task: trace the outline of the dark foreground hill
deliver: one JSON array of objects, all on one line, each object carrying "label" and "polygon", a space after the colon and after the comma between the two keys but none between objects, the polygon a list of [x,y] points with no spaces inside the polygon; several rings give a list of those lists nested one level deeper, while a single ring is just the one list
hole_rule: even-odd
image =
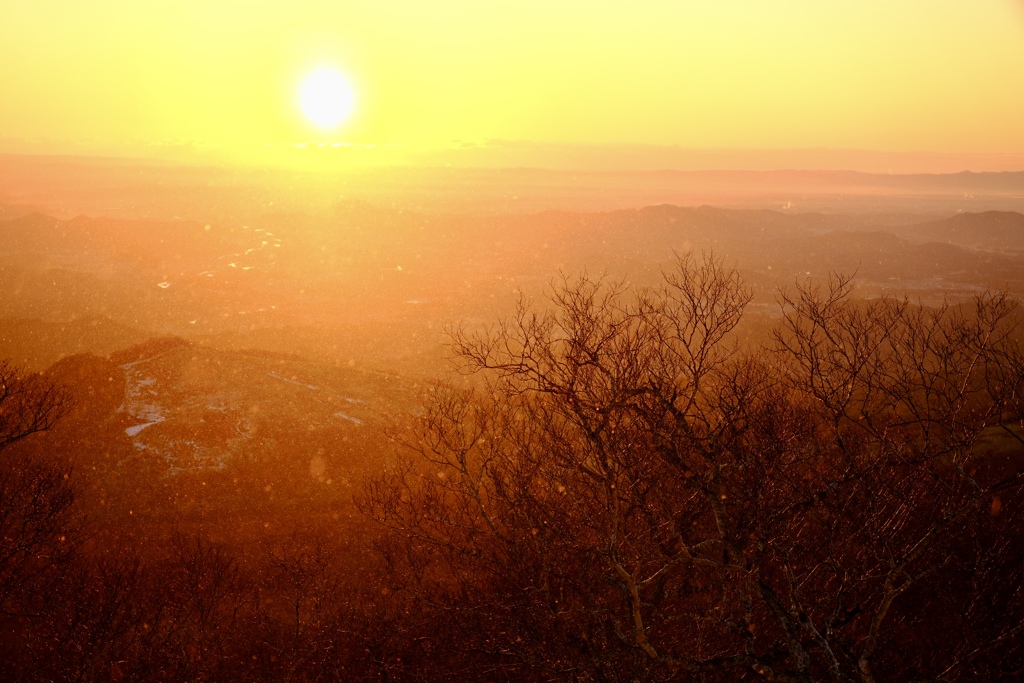
[{"label": "dark foreground hill", "polygon": [[385,466],[387,447],[381,428],[410,412],[421,390],[413,384],[386,374],[317,364],[298,357],[259,351],[225,352],[177,339],[164,337],[102,357],[86,353],[68,357],[54,365],[45,375],[60,383],[74,399],[74,409],[50,432],[20,447],[36,453],[58,452],[88,475],[91,501],[102,502],[104,525],[119,526],[130,516],[144,516],[158,527],[188,525],[217,526],[226,516],[264,520],[275,510],[325,514],[325,510],[348,506],[351,495],[366,474]]}]

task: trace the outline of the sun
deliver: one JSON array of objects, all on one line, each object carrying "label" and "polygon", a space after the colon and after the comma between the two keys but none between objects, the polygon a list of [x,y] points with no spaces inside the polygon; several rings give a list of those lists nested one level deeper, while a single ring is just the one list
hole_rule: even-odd
[{"label": "sun", "polygon": [[355,107],[355,93],[348,79],[339,71],[331,67],[321,67],[312,71],[303,79],[298,92],[299,105],[306,119],[318,127],[327,130],[336,128],[351,116]]}]

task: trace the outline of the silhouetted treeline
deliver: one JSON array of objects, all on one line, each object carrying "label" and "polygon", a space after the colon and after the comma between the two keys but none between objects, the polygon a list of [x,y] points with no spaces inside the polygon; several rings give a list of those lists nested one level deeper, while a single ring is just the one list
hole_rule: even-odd
[{"label": "silhouetted treeline", "polygon": [[[73,471],[73,454],[1,450],[0,666],[12,680],[752,680],[807,681],[1012,680],[1024,670],[1024,553],[1021,487],[1024,477],[1024,361],[1016,328],[1016,303],[1003,293],[983,293],[971,307],[924,308],[897,298],[855,302],[844,277],[782,294],[782,315],[771,342],[755,348],[737,346],[733,334],[750,296],[736,275],[716,261],[683,258],[657,288],[635,290],[607,280],[565,279],[543,307],[523,302],[511,318],[482,333],[454,330],[455,361],[473,388],[438,383],[422,413],[390,431],[398,450],[383,475],[370,477],[356,502],[365,517],[355,520],[294,512],[261,538],[228,521],[201,531],[140,527],[122,531],[96,524],[85,473]],[[5,386],[25,387],[20,404],[0,398],[1,431],[27,440],[66,410],[64,395],[51,385],[5,368]]]}]

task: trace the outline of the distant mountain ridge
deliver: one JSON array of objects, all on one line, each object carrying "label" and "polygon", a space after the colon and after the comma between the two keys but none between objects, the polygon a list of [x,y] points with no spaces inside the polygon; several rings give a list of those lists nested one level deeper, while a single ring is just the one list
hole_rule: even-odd
[{"label": "distant mountain ridge", "polygon": [[[558,170],[511,163],[496,167],[466,165],[372,169],[340,175],[267,169],[164,164],[126,159],[0,155],[0,198],[21,206],[47,206],[60,216],[86,215],[138,219],[176,219],[253,222],[272,212],[293,212],[313,207],[328,208],[341,197],[408,209],[422,209],[432,213],[521,213],[552,209],[598,211],[665,203],[692,205],[705,203],[740,208],[792,207],[800,211],[890,211],[910,207],[931,213],[996,209],[1024,211],[1024,170],[933,174],[866,173],[851,171],[793,170],[674,170],[671,163],[650,167],[666,169],[615,171],[581,161],[579,168]],[[790,168],[802,168],[796,158]]]},{"label": "distant mountain ridge", "polygon": [[977,213],[963,213],[942,220],[928,222],[906,227],[899,231],[901,235],[917,240],[945,242],[971,248],[994,250],[1024,250],[1024,214],[1004,211],[988,211]]}]

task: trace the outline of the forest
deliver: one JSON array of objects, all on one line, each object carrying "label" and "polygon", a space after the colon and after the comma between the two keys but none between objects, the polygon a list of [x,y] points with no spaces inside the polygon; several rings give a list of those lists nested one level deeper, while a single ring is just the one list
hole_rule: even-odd
[{"label": "forest", "polygon": [[[522,292],[504,312],[483,322],[452,321],[443,333],[449,371],[416,383],[340,367],[316,372],[290,354],[250,351],[229,357],[197,342],[166,336],[105,357],[78,353],[39,373],[5,362],[0,373],[0,667],[8,680],[187,680],[970,681],[1012,680],[1024,668],[1024,552],[1021,502],[1024,479],[1024,365],[1019,302],[1009,291],[987,288],[960,302],[925,303],[906,295],[856,296],[852,274],[800,279],[778,290],[772,316],[751,314],[755,294],[740,272],[720,256],[679,252],[644,283],[581,271],[557,275],[535,296]],[[124,433],[142,439],[174,422],[143,395],[186,366],[194,388],[181,402],[210,394],[226,373],[255,372],[274,381],[267,390],[250,388],[244,416],[227,404],[192,414],[173,458],[150,442],[125,442]],[[308,393],[331,382],[365,394],[296,405],[297,416],[269,414],[262,394]],[[226,445],[245,439],[231,458],[183,446],[206,428]],[[371,396],[384,396],[393,409],[374,418]],[[305,432],[282,427],[289,418],[310,424]],[[334,411],[333,428],[314,411]]]}]

